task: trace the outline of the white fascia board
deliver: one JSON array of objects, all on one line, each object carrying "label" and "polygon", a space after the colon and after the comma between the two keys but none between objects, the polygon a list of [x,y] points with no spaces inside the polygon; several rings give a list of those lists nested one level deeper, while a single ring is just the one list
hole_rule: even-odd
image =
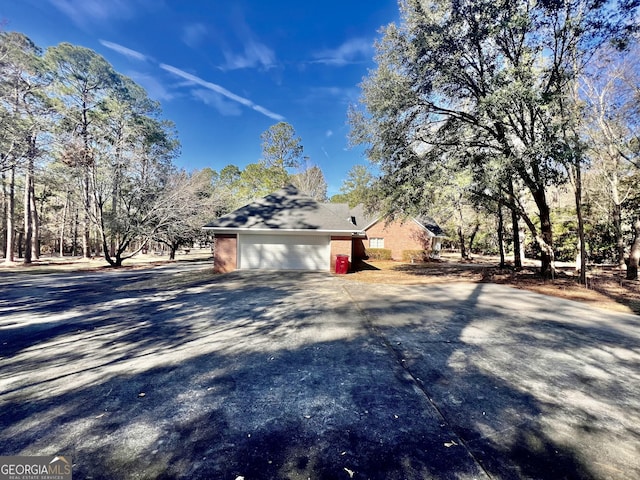
[{"label": "white fascia board", "polygon": [[426,231],[429,237],[435,237],[436,235],[424,225],[418,221],[415,217],[411,217],[414,222],[415,223],[424,230]]},{"label": "white fascia board", "polygon": [[204,230],[211,231],[212,233],[229,234],[263,234],[267,233],[276,235],[281,234],[315,235],[325,235],[329,234],[340,235],[347,235],[356,236],[365,234],[361,231],[347,230],[327,230],[319,229],[315,230],[307,229],[292,229],[248,228],[244,229],[238,228],[234,229],[217,227],[203,227]]},{"label": "white fascia board", "polygon": [[428,233],[430,237],[435,238],[448,238],[444,235],[437,235],[432,232],[429,228],[420,223],[417,219],[412,217],[413,221],[422,228]]}]

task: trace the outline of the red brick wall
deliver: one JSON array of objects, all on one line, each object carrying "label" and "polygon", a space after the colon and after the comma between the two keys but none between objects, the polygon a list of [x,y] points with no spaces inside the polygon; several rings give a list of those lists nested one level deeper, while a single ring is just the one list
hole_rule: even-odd
[{"label": "red brick wall", "polygon": [[335,272],[336,256],[339,254],[344,254],[350,256],[350,265],[352,261],[352,237],[350,236],[338,237],[340,236],[331,236],[331,255],[330,268],[331,272]]},{"label": "red brick wall", "polygon": [[214,238],[214,271],[218,273],[224,273],[234,271],[237,267],[237,235],[233,234],[216,234]]},{"label": "red brick wall", "polygon": [[431,250],[432,240],[427,233],[412,220],[410,219],[404,222],[398,221],[394,221],[387,224],[384,220],[380,220],[369,228],[366,232],[367,238],[364,242],[366,248],[370,248],[369,239],[374,238],[384,238],[384,248],[391,250],[393,260],[402,260],[402,252],[405,250]]}]

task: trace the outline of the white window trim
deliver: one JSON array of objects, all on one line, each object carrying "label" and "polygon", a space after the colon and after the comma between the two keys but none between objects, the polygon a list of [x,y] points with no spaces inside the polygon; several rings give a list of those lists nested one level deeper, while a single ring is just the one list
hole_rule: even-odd
[{"label": "white window trim", "polygon": [[369,248],[384,248],[384,238],[382,237],[373,237],[369,239]]}]

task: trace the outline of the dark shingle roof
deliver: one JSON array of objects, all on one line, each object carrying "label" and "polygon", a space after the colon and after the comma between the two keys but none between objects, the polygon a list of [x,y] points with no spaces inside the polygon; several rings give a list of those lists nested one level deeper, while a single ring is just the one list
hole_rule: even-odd
[{"label": "dark shingle roof", "polygon": [[[367,212],[362,204],[352,208],[347,203],[320,203],[301,193],[294,186],[289,185],[267,196],[246,205],[205,225],[203,229],[210,229],[220,233],[226,231],[232,232],[246,230],[295,231],[318,231],[351,234],[363,232],[380,219],[378,215]],[[429,217],[413,218],[417,223],[435,236],[444,237],[444,233],[437,223]]]},{"label": "dark shingle roof", "polygon": [[351,222],[360,230],[367,228],[380,217],[376,214],[370,214],[365,210],[364,205],[360,204],[354,207],[350,207],[348,203],[325,203],[324,206],[334,212],[338,217],[346,219]]},{"label": "dark shingle roof", "polygon": [[430,217],[426,216],[421,216],[423,217],[415,218],[415,221],[430,232],[437,237],[446,237],[445,233],[437,223]]},{"label": "dark shingle roof", "polygon": [[278,230],[282,231],[295,230],[309,230],[351,233],[360,230],[348,221],[346,216],[340,217],[324,205],[301,193],[294,186],[289,185],[265,197],[244,206],[205,225],[204,229],[221,230]]}]

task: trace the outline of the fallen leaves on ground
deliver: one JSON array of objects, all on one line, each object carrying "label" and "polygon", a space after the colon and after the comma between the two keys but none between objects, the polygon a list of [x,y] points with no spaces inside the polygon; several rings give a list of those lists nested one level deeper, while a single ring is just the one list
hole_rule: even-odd
[{"label": "fallen leaves on ground", "polygon": [[543,294],[581,302],[597,307],[622,312],[640,314],[640,282],[625,280],[623,271],[614,266],[590,266],[587,277],[587,286],[583,286],[578,283],[574,268],[568,265],[559,265],[558,270],[558,277],[553,280],[544,279],[538,274],[537,262],[528,260],[523,270],[516,271],[511,268],[499,269],[498,258],[477,256],[470,260],[464,261],[454,256],[446,256],[439,260],[422,263],[408,263],[388,261],[373,261],[357,266],[354,273],[344,276],[345,279],[376,284],[420,284],[470,282],[490,282],[502,284]]}]

